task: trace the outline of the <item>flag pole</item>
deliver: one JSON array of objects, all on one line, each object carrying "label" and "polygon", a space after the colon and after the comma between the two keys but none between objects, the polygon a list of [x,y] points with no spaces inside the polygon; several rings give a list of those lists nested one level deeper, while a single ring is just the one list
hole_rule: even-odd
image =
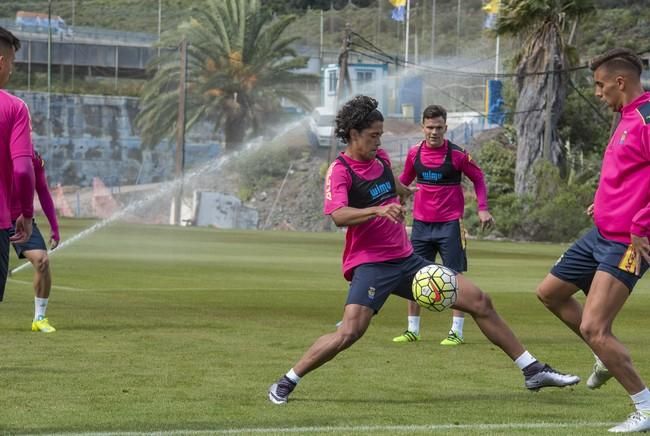
[{"label": "flag pole", "polygon": [[410,18],[410,0],[406,0],[406,15],[405,46],[405,69],[408,68],[409,54],[409,40]]},{"label": "flag pole", "polygon": [[[495,58],[495,80],[499,79],[498,78],[499,70],[500,48],[500,37],[498,33],[497,33],[496,37]],[[501,6],[501,0],[497,0],[497,8],[496,13],[498,14],[500,10]]]}]

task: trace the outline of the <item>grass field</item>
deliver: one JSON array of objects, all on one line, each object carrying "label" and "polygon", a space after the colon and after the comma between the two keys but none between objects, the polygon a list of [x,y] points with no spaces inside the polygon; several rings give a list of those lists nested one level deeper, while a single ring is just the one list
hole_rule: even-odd
[{"label": "grass field", "polygon": [[[30,268],[11,277],[0,311],[0,365],[0,434],[51,433],[69,434],[161,432],[165,434],[333,434],[558,434],[604,434],[608,425],[622,420],[632,409],[628,396],[614,381],[594,393],[584,386],[592,364],[590,352],[535,299],[533,289],[565,247],[560,245],[470,241],[470,276],[492,295],[496,307],[532,353],[560,369],[584,377],[576,388],[526,392],[520,372],[501,351],[488,342],[470,319],[465,326],[467,345],[449,349],[438,345],[450,325],[450,314],[423,314],[423,341],[399,346],[389,340],[406,327],[405,301],[392,297],[359,343],[319,370],[305,377],[286,406],[274,406],[265,398],[268,385],[289,369],[316,337],[332,329],[340,318],[347,288],[339,270],[343,234],[223,231],[204,228],[120,225],[105,228],[52,256],[54,287],[47,315],[59,331],[50,335],[29,332],[33,309]],[[616,333],[626,342],[642,374],[650,380],[647,315],[650,311],[650,279],[641,281],[616,325]],[[64,240],[92,225],[91,221],[74,220],[61,223]]]}]

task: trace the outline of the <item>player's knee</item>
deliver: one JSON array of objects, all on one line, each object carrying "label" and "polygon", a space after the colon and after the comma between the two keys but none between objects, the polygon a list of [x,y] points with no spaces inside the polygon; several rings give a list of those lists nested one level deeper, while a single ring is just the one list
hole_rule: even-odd
[{"label": "player's knee", "polygon": [[46,253],[42,253],[44,254],[40,254],[33,256],[35,257],[30,258],[30,260],[35,270],[42,273],[43,272],[47,271],[49,267],[49,258]]},{"label": "player's knee", "polygon": [[596,345],[597,346],[605,341],[608,334],[608,329],[598,323],[588,320],[583,319],[580,325],[580,330],[581,334],[586,341],[592,346]]},{"label": "player's knee", "polygon": [[539,301],[547,307],[552,307],[557,303],[557,299],[553,295],[551,291],[543,284],[545,283],[540,283],[536,289],[536,295]]},{"label": "player's knee", "polygon": [[480,317],[485,317],[491,314],[494,310],[491,298],[487,293],[481,291],[476,294],[472,306],[472,312],[470,312],[473,316]]},{"label": "player's knee", "polygon": [[347,329],[339,332],[339,349],[342,350],[348,348],[362,337],[364,333],[364,330],[358,329]]},{"label": "player's knee", "polygon": [[38,260],[37,264],[37,268],[39,272],[43,273],[49,270],[49,259],[47,255],[45,255]]}]

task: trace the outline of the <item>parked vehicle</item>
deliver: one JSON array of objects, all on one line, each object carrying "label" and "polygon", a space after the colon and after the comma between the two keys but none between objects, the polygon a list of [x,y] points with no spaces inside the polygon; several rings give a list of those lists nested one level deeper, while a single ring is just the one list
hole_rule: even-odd
[{"label": "parked vehicle", "polygon": [[16,14],[15,24],[22,30],[27,31],[48,31],[48,21],[51,25],[52,32],[59,34],[71,33],[71,29],[67,27],[65,22],[59,15],[52,15],[48,18],[48,13],[42,13],[23,11],[18,11]]}]

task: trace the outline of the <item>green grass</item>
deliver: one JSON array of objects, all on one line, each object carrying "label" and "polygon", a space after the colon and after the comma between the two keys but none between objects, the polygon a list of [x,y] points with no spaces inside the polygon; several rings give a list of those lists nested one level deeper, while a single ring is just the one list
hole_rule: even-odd
[{"label": "green grass", "polygon": [[[382,434],[440,433],[445,434],[604,434],[606,426],[575,427],[575,422],[604,423],[620,421],[632,410],[624,390],[613,381],[597,392],[587,390],[583,382],[574,388],[527,393],[518,370],[501,351],[488,342],[470,319],[465,326],[466,346],[448,349],[437,344],[450,326],[450,314],[423,314],[423,341],[399,346],[389,341],[406,326],[405,302],[392,296],[363,339],[330,363],[305,378],[286,407],[273,406],[265,399],[267,386],[290,367],[319,335],[332,330],[341,316],[347,288],[339,270],[343,234],[226,231],[206,228],[118,225],[106,228],[51,256],[54,284],[48,316],[59,332],[49,335],[29,332],[33,308],[30,269],[22,270],[10,279],[0,311],[0,396],[4,401],[0,416],[0,433],[165,432],[214,434],[227,430],[263,428],[281,434],[283,429],[316,427],[311,433]],[[535,300],[533,289],[565,247],[560,245],[470,241],[470,276],[492,295],[496,307],[532,353],[563,370],[588,377],[592,360],[589,350]],[[647,339],[647,314],[650,308],[650,280],[641,281],[616,325],[616,332],[628,346],[641,373],[650,378],[650,350]],[[92,221],[68,220],[61,223],[64,240],[90,226]]]}]

